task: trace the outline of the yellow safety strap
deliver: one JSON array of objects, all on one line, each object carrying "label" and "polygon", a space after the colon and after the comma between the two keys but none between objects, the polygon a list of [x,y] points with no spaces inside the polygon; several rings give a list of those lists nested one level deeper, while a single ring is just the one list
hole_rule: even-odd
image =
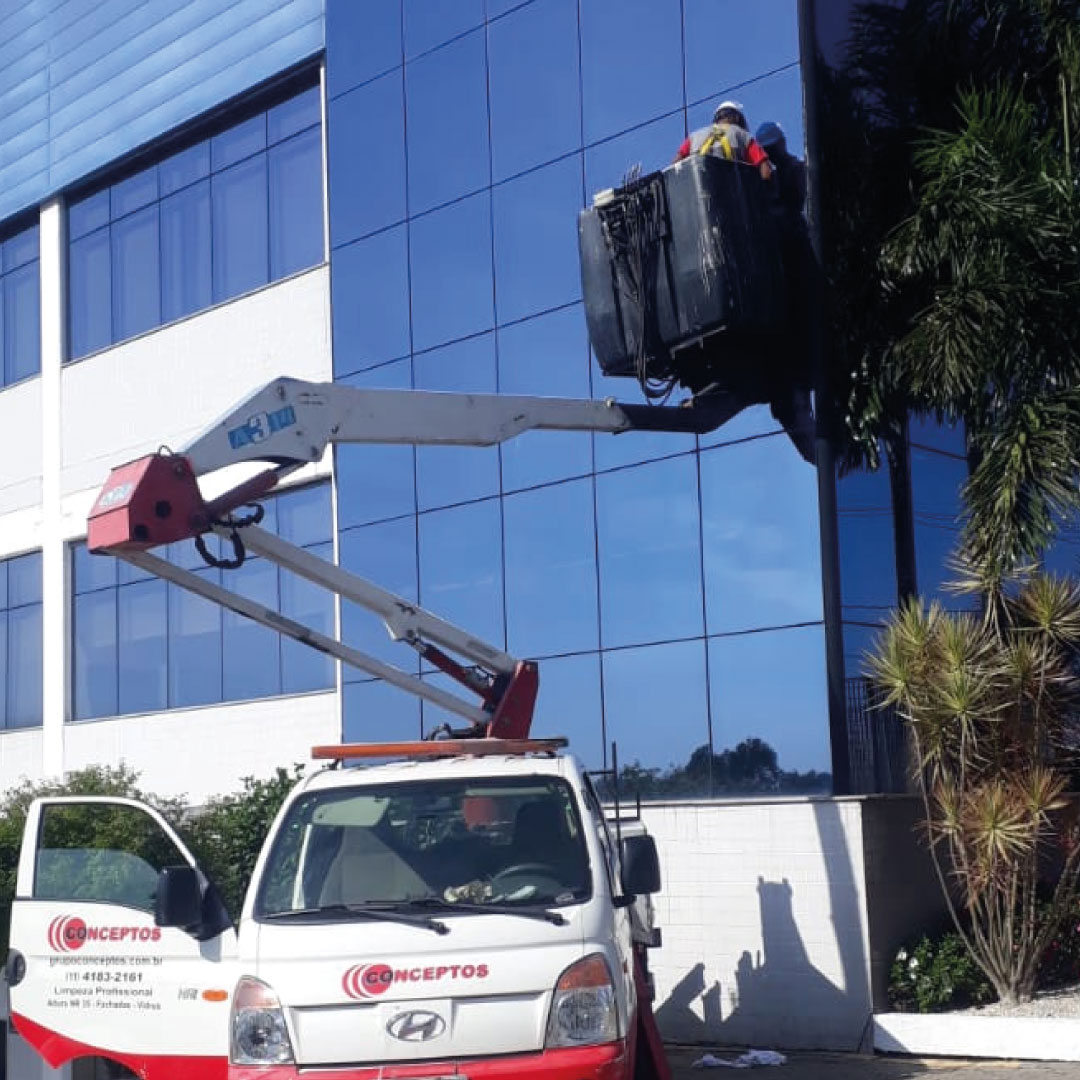
[{"label": "yellow safety strap", "polygon": [[719,143],[724,158],[728,160],[733,160],[735,156],[729,140],[726,133],[715,127],[705,139],[699,151],[700,155],[707,155],[713,146]]}]

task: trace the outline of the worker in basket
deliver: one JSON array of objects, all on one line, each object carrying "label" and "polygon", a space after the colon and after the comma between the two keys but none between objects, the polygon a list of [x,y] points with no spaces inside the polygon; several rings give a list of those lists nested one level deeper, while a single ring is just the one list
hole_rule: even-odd
[{"label": "worker in basket", "polygon": [[768,155],[750,132],[741,103],[729,100],[720,103],[716,108],[711,126],[693,131],[681,144],[675,156],[676,162],[694,154],[713,155],[729,160],[745,162],[755,166],[764,180],[772,178],[773,168]]}]

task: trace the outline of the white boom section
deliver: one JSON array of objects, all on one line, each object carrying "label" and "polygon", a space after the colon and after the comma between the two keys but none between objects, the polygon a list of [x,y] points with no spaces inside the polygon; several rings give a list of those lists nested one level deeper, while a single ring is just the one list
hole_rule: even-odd
[{"label": "white boom section", "polygon": [[[471,705],[454,695],[349,646],[277,611],[218,585],[199,574],[182,568],[148,552],[126,550],[118,553],[118,557],[154,575],[167,580],[202,597],[338,659],[466,719],[475,724],[482,724],[491,718],[482,709]],[[376,602],[397,601],[403,610],[412,609],[412,622],[404,618],[406,624],[428,629],[424,620],[430,620],[434,628],[441,625],[457,636],[468,637],[448,624],[381,589],[326,562],[320,571],[320,577],[340,579],[338,586],[343,595],[357,597],[365,595],[369,588],[380,595]],[[300,563],[306,561],[323,562],[303,550],[250,526],[243,531],[247,543],[256,532],[264,539],[269,537],[287,551],[278,550],[274,562],[322,584],[315,575],[304,573]],[[476,652],[492,652],[483,643],[472,642]],[[257,541],[250,548],[269,554],[270,545],[256,547]],[[496,657],[505,658],[513,670],[513,659],[494,650]],[[298,552],[305,560],[295,559]],[[218,529],[225,536],[228,530]]]},{"label": "white boom section", "polygon": [[532,429],[596,431],[614,433],[637,427],[625,408],[614,401],[406,390],[372,390],[330,383],[310,383],[282,376],[252,395],[181,451],[198,476],[232,464],[249,461],[310,462],[319,460],[329,443],[364,443],[485,446],[497,444]]},{"label": "white boom section", "polygon": [[[412,644],[423,640],[453,649],[456,653],[499,673],[512,674],[517,662],[514,658],[446,621],[390,592],[256,526],[247,526],[242,531],[243,543],[247,549],[375,613],[383,620],[392,638]],[[219,527],[216,531],[223,536],[231,535],[227,529]]]}]

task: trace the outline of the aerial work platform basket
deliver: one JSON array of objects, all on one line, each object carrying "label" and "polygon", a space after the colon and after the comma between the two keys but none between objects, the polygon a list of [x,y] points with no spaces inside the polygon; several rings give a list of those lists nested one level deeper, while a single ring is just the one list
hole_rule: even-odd
[{"label": "aerial work platform basket", "polygon": [[753,362],[783,335],[787,319],[786,287],[781,252],[770,207],[771,191],[753,166],[716,157],[695,155],[654,173],[631,180],[621,188],[600,193],[579,218],[579,246],[586,318],[592,346],[602,371],[609,376],[633,376],[659,394],[677,383],[695,392],[715,384],[729,392],[751,388],[758,371]]}]

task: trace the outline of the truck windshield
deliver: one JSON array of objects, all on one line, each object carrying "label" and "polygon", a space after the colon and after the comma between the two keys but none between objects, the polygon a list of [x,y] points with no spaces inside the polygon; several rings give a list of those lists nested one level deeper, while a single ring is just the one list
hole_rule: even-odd
[{"label": "truck windshield", "polygon": [[255,917],[278,916],[295,910],[312,914],[325,907],[328,919],[343,905],[417,905],[418,901],[434,901],[448,915],[458,903],[462,914],[475,914],[487,905],[495,909],[561,906],[581,902],[591,895],[591,878],[581,819],[571,787],[562,780],[544,775],[363,785],[304,794],[292,805],[275,838],[257,893]]}]

